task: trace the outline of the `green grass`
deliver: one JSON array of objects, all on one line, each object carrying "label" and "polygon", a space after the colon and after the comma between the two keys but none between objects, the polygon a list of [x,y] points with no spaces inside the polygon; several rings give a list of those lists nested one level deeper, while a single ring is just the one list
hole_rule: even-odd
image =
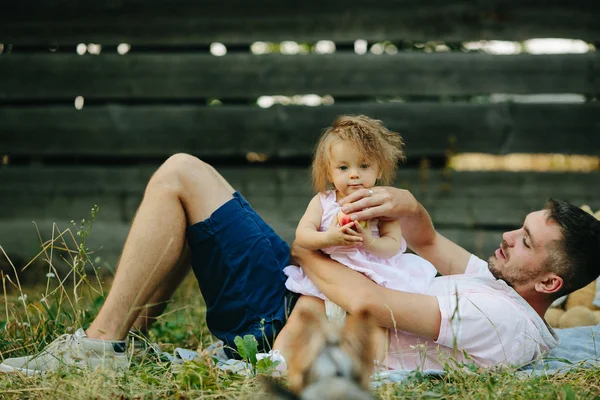
[{"label": "green grass", "polygon": [[[3,359],[37,352],[59,335],[72,332],[79,327],[87,327],[99,310],[110,285],[110,271],[105,271],[92,261],[85,243],[91,225],[79,226],[67,231],[41,254],[31,268],[40,269],[35,275],[44,277],[43,281],[24,287],[15,277],[2,274],[2,297],[0,301],[0,354]],[[202,358],[180,365],[173,365],[152,358],[132,357],[132,368],[121,377],[107,372],[94,373],[72,370],[65,370],[42,377],[28,377],[12,374],[0,374],[0,398],[13,399],[189,399],[238,399],[261,398],[264,394],[259,378],[231,375],[213,367],[210,359]],[[415,399],[575,399],[600,398],[600,368],[576,369],[567,374],[523,379],[515,376],[514,371],[452,370],[443,378],[431,378],[414,371],[404,383],[382,385],[375,391],[378,397],[384,399],[406,398]],[[165,313],[149,332],[149,340],[158,343],[164,351],[172,352],[176,346],[201,351],[215,340],[206,328],[204,304],[193,276],[189,276],[179,288]],[[59,263],[65,264],[70,272],[59,277],[56,267]],[[53,262],[40,262],[43,258]]]}]

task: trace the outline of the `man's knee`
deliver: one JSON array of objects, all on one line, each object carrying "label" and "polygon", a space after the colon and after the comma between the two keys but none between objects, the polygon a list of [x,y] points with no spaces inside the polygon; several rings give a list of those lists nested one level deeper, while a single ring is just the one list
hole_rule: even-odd
[{"label": "man's knee", "polygon": [[175,190],[180,190],[184,187],[188,177],[192,176],[197,177],[203,173],[208,173],[210,166],[195,156],[183,153],[178,153],[171,156],[160,166],[151,179],[150,185],[157,185],[169,187]]},{"label": "man's knee", "polygon": [[193,173],[198,171],[207,170],[210,166],[198,158],[192,155],[184,153],[178,153],[169,157],[163,164],[160,168],[169,172],[181,175],[182,174]]}]

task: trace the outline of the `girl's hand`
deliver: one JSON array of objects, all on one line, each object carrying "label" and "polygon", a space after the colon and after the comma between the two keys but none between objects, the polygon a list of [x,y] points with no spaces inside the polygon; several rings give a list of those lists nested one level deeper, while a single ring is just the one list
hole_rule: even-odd
[{"label": "girl's hand", "polygon": [[362,245],[363,239],[358,232],[351,228],[355,225],[354,221],[347,224],[343,226],[338,226],[337,218],[334,218],[332,224],[326,232],[327,236],[328,247],[333,246],[358,246]]},{"label": "girl's hand", "polygon": [[342,199],[339,203],[342,207],[342,211],[347,214],[351,214],[352,220],[359,221],[374,219],[387,220],[395,220],[415,213],[418,209],[418,203],[414,197],[409,191],[392,187],[376,187],[372,189],[362,189],[354,192]]},{"label": "girl's hand", "polygon": [[[370,227],[370,220],[367,223],[364,229],[358,221],[353,221],[354,226],[350,226],[348,229],[352,231],[357,233],[363,240],[362,242],[363,246],[367,247],[372,243],[374,239]],[[348,224],[347,226],[352,224]]]}]

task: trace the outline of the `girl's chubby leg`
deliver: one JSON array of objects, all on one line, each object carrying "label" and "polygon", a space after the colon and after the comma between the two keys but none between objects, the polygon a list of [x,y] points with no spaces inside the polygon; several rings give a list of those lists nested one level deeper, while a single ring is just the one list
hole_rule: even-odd
[{"label": "girl's chubby leg", "polygon": [[[273,346],[273,350],[279,350],[279,351],[287,361],[289,355],[290,339],[294,337],[298,338],[304,335],[298,335],[304,327],[298,316],[301,309],[306,309],[325,315],[325,308],[324,301],[319,298],[310,296],[302,295],[297,301],[284,327],[278,335]],[[294,343],[294,345],[302,345],[298,343]]]}]

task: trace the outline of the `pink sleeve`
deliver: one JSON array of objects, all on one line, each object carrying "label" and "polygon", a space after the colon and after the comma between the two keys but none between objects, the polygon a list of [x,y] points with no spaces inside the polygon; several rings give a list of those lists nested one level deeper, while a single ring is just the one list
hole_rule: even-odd
[{"label": "pink sleeve", "polygon": [[536,330],[522,314],[510,302],[490,293],[462,293],[458,295],[438,296],[438,302],[441,315],[440,333],[435,343],[454,349],[458,352],[466,352],[477,365],[488,366],[500,364],[522,365],[532,360],[537,352]]},{"label": "pink sleeve", "polygon": [[473,274],[477,275],[486,276],[493,278],[493,277],[489,271],[488,267],[488,263],[483,260],[472,254],[471,254],[466,268],[464,274]]}]

